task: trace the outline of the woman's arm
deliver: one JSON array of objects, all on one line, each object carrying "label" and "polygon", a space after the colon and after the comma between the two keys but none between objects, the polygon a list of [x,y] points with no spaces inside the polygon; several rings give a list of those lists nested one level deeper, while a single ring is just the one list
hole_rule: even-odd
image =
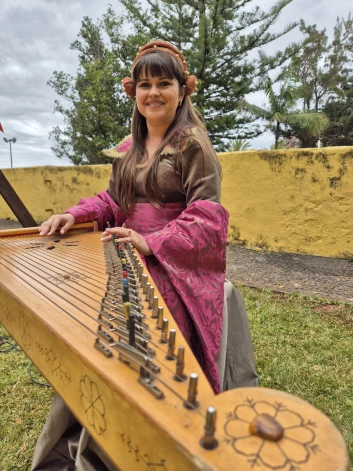
[{"label": "woman's arm", "polygon": [[78,205],[69,208],[64,212],[74,216],[76,223],[80,223],[94,220],[98,222],[99,229],[101,230],[105,229],[108,221],[113,226],[121,226],[126,219],[126,216],[113,199],[108,192],[108,191],[101,192],[96,196],[89,198],[85,198],[81,199]]}]

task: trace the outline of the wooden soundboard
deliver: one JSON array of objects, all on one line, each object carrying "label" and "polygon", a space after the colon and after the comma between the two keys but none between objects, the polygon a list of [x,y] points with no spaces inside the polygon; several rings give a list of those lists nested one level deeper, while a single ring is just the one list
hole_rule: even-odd
[{"label": "wooden soundboard", "polygon": [[[121,258],[117,254],[114,243],[102,244],[93,223],[77,225],[64,236],[38,237],[38,228],[0,231],[0,321],[63,399],[82,424],[121,470],[162,471],[217,470],[349,471],[349,457],[341,434],[327,417],[308,403],[283,392],[262,388],[242,388],[215,395],[190,349],[187,345],[157,289],[146,288],[146,277],[153,284],[145,268],[141,269],[140,258],[131,247],[125,253],[130,272],[129,279],[135,278],[138,303],[132,295],[136,310],[136,345],[131,348],[122,315],[120,289]],[[181,364],[180,352],[184,352],[185,369]],[[175,343],[170,340],[176,335]]]}]

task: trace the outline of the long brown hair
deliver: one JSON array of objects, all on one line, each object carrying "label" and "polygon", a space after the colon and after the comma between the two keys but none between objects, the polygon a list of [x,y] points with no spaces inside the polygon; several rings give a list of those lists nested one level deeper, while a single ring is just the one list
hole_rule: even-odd
[{"label": "long brown hair", "polygon": [[[172,146],[176,155],[175,169],[181,157],[181,152],[193,128],[192,139],[198,142],[202,150],[204,158],[214,158],[218,160],[206,132],[205,126],[195,110],[189,96],[185,96],[181,105],[177,108],[175,118],[167,130],[155,152],[153,162],[146,173],[145,180],[145,187],[146,197],[154,206],[159,207],[163,202],[163,195],[157,181],[157,171],[162,150],[168,145]],[[132,145],[125,155],[117,165],[115,178],[116,186],[116,194],[120,208],[127,214],[129,213],[129,205],[133,203],[136,177],[136,167],[145,160],[145,144],[148,132],[146,119],[139,111],[135,103],[132,120]],[[149,76],[175,78],[179,82],[180,93],[185,83],[185,76],[181,65],[169,54],[157,49],[152,53],[144,55],[135,65],[132,71],[132,80],[135,86],[139,78]]]}]

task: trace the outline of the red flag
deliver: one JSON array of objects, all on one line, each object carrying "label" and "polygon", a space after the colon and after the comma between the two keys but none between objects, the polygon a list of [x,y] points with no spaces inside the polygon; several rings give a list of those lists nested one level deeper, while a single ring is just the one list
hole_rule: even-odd
[{"label": "red flag", "polygon": [[2,126],[0,122],[0,131],[4,133],[3,127]]}]

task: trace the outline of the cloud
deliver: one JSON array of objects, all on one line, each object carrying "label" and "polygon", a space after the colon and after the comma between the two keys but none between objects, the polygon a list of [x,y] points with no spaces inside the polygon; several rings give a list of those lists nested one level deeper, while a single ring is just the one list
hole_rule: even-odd
[{"label": "cloud", "polygon": [[[48,140],[48,134],[55,125],[63,125],[62,116],[53,114],[55,93],[47,84],[55,69],[74,73],[78,65],[77,55],[69,49],[71,42],[75,40],[84,14],[83,1],[57,1],[39,0],[23,1],[11,0],[2,5],[0,16],[0,43],[4,45],[0,57],[0,118],[7,137],[16,136],[17,141],[13,148],[14,162],[16,166],[41,165],[60,165],[69,163],[55,157],[50,148],[52,143]],[[1,140],[0,145],[0,167],[9,167],[9,146]]]}]

